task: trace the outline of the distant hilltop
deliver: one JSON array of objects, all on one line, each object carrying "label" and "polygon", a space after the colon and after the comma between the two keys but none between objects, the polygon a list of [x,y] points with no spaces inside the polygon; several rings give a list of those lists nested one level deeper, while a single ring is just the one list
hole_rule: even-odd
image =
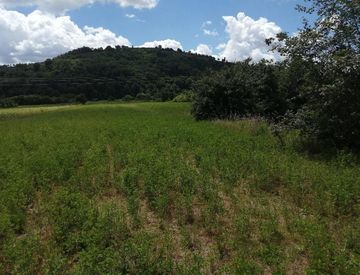
[{"label": "distant hilltop", "polygon": [[218,61],[214,57],[195,54],[179,50],[165,49],[160,47],[154,48],[135,48],[118,46],[114,48],[110,47],[95,49],[86,47],[80,48],[59,56],[53,59],[48,59],[44,62],[31,64],[19,64],[12,66],[0,66],[0,101],[10,101],[20,105],[26,105],[74,102],[78,96],[84,97],[88,100],[109,100],[133,97],[141,97],[145,99],[162,100],[171,100],[183,91],[191,89],[193,82],[211,70],[219,70],[226,66],[232,66],[224,60]]}]

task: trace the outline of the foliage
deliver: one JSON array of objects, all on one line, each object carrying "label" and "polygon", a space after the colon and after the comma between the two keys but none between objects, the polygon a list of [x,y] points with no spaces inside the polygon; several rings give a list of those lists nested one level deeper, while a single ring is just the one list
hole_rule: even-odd
[{"label": "foliage", "polygon": [[293,112],[293,122],[296,128],[300,129],[307,138],[329,143],[341,148],[360,149],[360,94],[359,90],[360,84],[360,6],[358,1],[322,0],[305,1],[310,5],[304,6],[298,6],[299,11],[314,15],[318,18],[312,24],[305,20],[305,25],[298,35],[290,37],[285,34],[279,34],[277,39],[283,43],[279,45],[275,44],[275,48],[288,57],[290,63],[300,60],[308,66],[307,83],[303,83],[303,87],[301,95],[305,100],[305,104]]},{"label": "foliage", "polygon": [[196,96],[195,92],[191,91],[185,91],[175,97],[173,100],[175,102],[192,102],[194,101]]},{"label": "foliage", "polygon": [[197,98],[194,104],[193,113],[196,119],[232,118],[236,117],[259,116],[269,119],[273,122],[280,122],[287,127],[299,129],[306,144],[319,144],[313,147],[360,150],[360,22],[360,6],[358,1],[326,0],[305,0],[309,4],[304,6],[299,5],[297,10],[316,16],[314,24],[304,19],[304,27],[297,35],[291,36],[285,33],[278,34],[276,38],[270,38],[265,41],[283,55],[286,60],[277,64],[267,64],[263,61],[257,64],[245,61],[206,76],[197,83],[196,88]]},{"label": "foliage", "polygon": [[123,97],[122,100],[126,102],[133,101],[134,99],[135,98],[130,95],[127,95]]},{"label": "foliage", "polygon": [[234,66],[223,70],[219,72],[215,72],[211,75],[202,79],[197,83],[196,88],[197,97],[194,104],[193,113],[196,119],[214,119],[231,118],[251,116],[262,116],[272,118],[285,113],[285,101],[281,96],[278,85],[277,74],[278,67],[275,65],[270,65],[265,61],[255,64],[250,60],[238,63]]},{"label": "foliage", "polygon": [[75,101],[82,104],[86,104],[87,100],[86,95],[84,94],[80,94],[76,96]]},{"label": "foliage", "polygon": [[0,102],[0,107],[7,108],[11,107],[15,107],[19,105],[39,105],[52,104],[69,103],[73,103],[80,97],[76,95],[74,99],[74,95],[63,95],[58,97],[53,96],[41,95],[35,95],[31,94],[29,95],[23,95],[15,96],[1,100],[0,101],[4,103],[2,105]]},{"label": "foliage", "polygon": [[0,99],[0,108],[12,108],[17,106],[17,104],[13,99],[9,99],[8,98],[4,99]]},{"label": "foliage", "polygon": [[171,100],[182,91],[190,89],[194,80],[198,79],[209,69],[219,70],[229,63],[218,61],[211,57],[167,49],[156,48],[154,49],[121,47],[101,49],[92,49],[85,47],[67,53],[53,59],[49,59],[42,63],[30,64],[18,64],[14,66],[0,66],[0,99],[10,99],[20,105],[27,105],[77,102],[80,95],[90,101],[103,100],[113,100],[120,99],[128,95],[141,100],[160,100],[164,101]]}]

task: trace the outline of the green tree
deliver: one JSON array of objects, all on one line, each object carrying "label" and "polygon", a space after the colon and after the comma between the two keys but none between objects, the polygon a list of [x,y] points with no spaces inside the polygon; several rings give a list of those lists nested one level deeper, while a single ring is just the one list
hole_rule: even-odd
[{"label": "green tree", "polygon": [[196,119],[217,119],[252,116],[261,116],[274,119],[280,114],[284,114],[286,110],[285,102],[281,97],[279,93],[277,76],[276,75],[277,66],[269,64],[265,61],[260,62],[256,64],[249,59],[227,68],[219,72],[214,72],[201,80],[195,86],[195,90],[197,94],[193,107],[193,114]]},{"label": "green tree", "polygon": [[297,110],[294,118],[295,126],[301,129],[303,134],[307,137],[329,142],[341,148],[346,147],[360,150],[360,17],[360,0],[306,0],[306,5],[300,5],[296,8],[301,12],[316,16],[315,22],[311,23],[306,20],[302,29],[298,35],[290,37],[286,34],[282,33],[276,36],[281,43],[277,44],[272,40],[275,49],[279,50],[282,54],[288,57],[290,62],[304,62],[309,69],[307,73],[308,81],[303,86],[301,95],[305,100],[305,104]]},{"label": "green tree", "polygon": [[86,104],[87,100],[86,96],[84,95],[86,94],[80,94],[78,95],[77,95],[75,99],[77,100],[75,101],[82,104]]},{"label": "green tree", "polygon": [[298,5],[297,10],[304,13],[316,16],[317,18],[312,24],[304,17],[304,26],[298,35],[290,37],[284,33],[279,34],[277,38],[281,41],[285,41],[285,47],[276,47],[280,52],[291,57],[302,57],[305,61],[313,62],[320,64],[326,67],[339,67],[345,71],[352,69],[358,69],[360,64],[360,0],[304,0],[308,5]]},{"label": "green tree", "polygon": [[34,62],[33,67],[34,72],[39,72],[41,67],[40,64],[41,63],[35,63]]},{"label": "green tree", "polygon": [[45,62],[45,67],[49,70],[53,69],[52,68],[53,62],[51,59],[47,59]]}]

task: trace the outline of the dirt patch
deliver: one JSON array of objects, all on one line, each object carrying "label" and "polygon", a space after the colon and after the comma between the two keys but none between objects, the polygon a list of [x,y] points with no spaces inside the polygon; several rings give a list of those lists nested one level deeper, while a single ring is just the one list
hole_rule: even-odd
[{"label": "dirt patch", "polygon": [[157,216],[150,208],[147,201],[148,200],[142,199],[139,204],[139,216],[142,224],[145,230],[150,232],[153,233],[160,233],[160,228],[162,223],[160,219]]},{"label": "dirt patch", "polygon": [[[42,192],[36,192],[33,199],[32,203],[28,207],[26,215],[25,232],[33,233],[39,236],[42,243],[44,244],[48,242],[51,238],[52,234],[52,230],[46,218],[43,218],[46,216],[43,212],[41,208],[43,196]],[[26,233],[18,236],[18,240],[26,237]]]},{"label": "dirt patch", "polygon": [[293,275],[299,275],[306,274],[306,269],[309,265],[308,259],[307,258],[303,256],[299,256],[296,260],[287,266],[286,270],[286,274]]},{"label": "dirt patch", "polygon": [[108,170],[109,168],[109,173],[108,180],[109,184],[114,184],[115,180],[115,166],[113,152],[114,150],[112,145],[110,144],[106,145],[107,153],[109,160],[109,165]]}]

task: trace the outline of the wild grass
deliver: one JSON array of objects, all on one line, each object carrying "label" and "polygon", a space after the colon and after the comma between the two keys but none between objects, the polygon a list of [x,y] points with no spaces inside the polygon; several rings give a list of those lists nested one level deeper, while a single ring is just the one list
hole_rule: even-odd
[{"label": "wild grass", "polygon": [[201,273],[250,274],[272,273],[277,274],[357,274],[360,267],[360,166],[350,155],[343,153],[329,160],[315,159],[300,153],[292,146],[294,137],[288,137],[286,146],[281,146],[265,123],[253,120],[235,121],[195,122],[190,115],[190,105],[181,103],[133,103],[129,104],[100,104],[52,109],[31,108],[6,110],[6,118],[1,112],[0,133],[0,273],[9,274],[95,274],[110,273],[149,274],[197,274]]},{"label": "wild grass", "polygon": [[78,107],[78,105],[59,105],[47,106],[43,105],[45,106],[22,107],[10,108],[0,108],[0,120],[4,120],[6,119],[24,117],[29,116],[40,113],[54,111],[61,110],[69,108],[73,108],[73,109]]}]

